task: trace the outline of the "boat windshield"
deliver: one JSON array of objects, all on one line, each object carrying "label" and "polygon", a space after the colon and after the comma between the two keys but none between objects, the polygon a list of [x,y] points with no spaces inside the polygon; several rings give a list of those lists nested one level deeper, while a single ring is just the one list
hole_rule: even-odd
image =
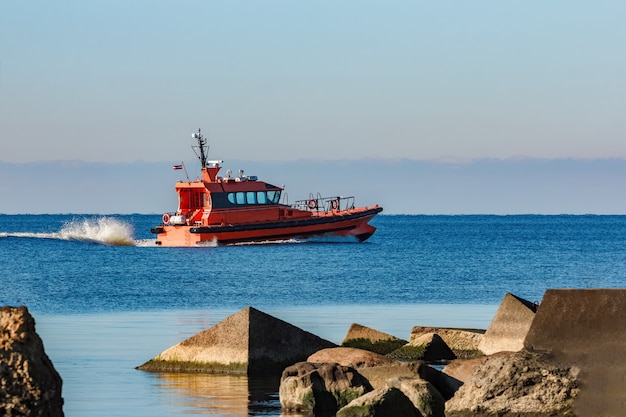
[{"label": "boat windshield", "polygon": [[281,190],[273,190],[271,191],[260,191],[238,192],[231,192],[227,194],[227,199],[230,204],[235,205],[254,205],[277,204],[280,202]]}]

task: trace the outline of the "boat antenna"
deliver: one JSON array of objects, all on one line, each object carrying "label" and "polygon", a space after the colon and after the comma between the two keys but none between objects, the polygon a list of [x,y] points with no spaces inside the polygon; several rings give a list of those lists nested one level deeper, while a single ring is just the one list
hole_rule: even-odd
[{"label": "boat antenna", "polygon": [[192,137],[198,140],[198,146],[192,146],[192,148],[200,160],[202,169],[207,167],[207,157],[208,149],[207,140],[201,133],[201,129],[198,129],[198,133],[192,133]]}]

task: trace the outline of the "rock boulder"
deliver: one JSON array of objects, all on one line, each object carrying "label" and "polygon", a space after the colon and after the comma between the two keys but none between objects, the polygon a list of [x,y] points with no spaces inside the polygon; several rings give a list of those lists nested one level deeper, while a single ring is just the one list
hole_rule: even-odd
[{"label": "rock boulder", "polygon": [[338,363],[344,366],[350,366],[356,368],[370,367],[386,365],[392,365],[397,363],[397,361],[373,352],[361,349],[345,347],[336,347],[323,349],[316,352],[307,358],[307,362],[322,363]]},{"label": "rock boulder", "polygon": [[354,400],[337,412],[336,417],[423,417],[417,409],[415,408],[410,400],[403,392],[396,388],[387,387],[372,391]]},{"label": "rock boulder", "polygon": [[43,342],[35,330],[35,321],[26,308],[3,307],[0,311],[0,409],[8,416],[63,417],[62,380],[44,350]]},{"label": "rock boulder", "polygon": [[279,391],[280,402],[283,410],[290,411],[314,413],[335,412],[353,400],[372,390],[371,384],[353,368],[333,363],[320,363],[300,362],[286,368],[282,373]]},{"label": "rock boulder", "polygon": [[575,415],[572,408],[574,400],[579,391],[578,368],[558,363],[548,354],[521,350],[520,352],[496,355],[485,358],[476,368],[470,380],[466,382],[446,404],[446,417],[472,416],[477,417],[497,416],[501,417],[532,416],[538,417]]},{"label": "rock boulder", "polygon": [[399,377],[388,380],[388,386],[399,389],[410,399],[414,406],[425,417],[445,417],[444,411],[445,407],[445,400],[439,391],[430,383],[418,377]]}]

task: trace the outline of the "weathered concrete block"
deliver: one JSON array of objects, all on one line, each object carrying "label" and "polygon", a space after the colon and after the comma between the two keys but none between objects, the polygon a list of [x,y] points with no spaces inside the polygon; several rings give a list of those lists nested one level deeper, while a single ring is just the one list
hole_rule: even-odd
[{"label": "weathered concrete block", "polygon": [[390,353],[409,342],[394,336],[368,327],[353,323],[347,333],[342,342],[342,346],[358,348],[367,350],[385,355]]},{"label": "weathered concrete block", "polygon": [[559,361],[572,363],[580,367],[581,390],[574,403],[574,409],[577,416],[622,415],[626,409],[626,377],[626,363],[624,359],[626,355],[626,289],[551,289],[546,291],[524,342],[525,348],[540,351],[548,351]]},{"label": "weathered concrete block", "polygon": [[487,355],[499,352],[507,351],[514,352],[521,350],[524,345],[524,340],[530,328],[537,309],[537,305],[531,302],[518,297],[507,292],[491,323],[479,344],[478,349]]},{"label": "weathered concrete block", "polygon": [[306,360],[308,356],[320,349],[337,346],[332,343],[251,307],[247,307],[239,312],[228,317],[213,327],[203,331],[169,348],[137,369],[159,372],[212,372],[241,374],[280,373],[286,367],[294,363]]},{"label": "weathered concrete block", "polygon": [[467,329],[447,328],[435,327],[413,326],[410,336],[410,343],[426,334],[435,333],[439,336],[454,353],[458,357],[474,357],[479,350],[478,346],[483,337],[484,330],[476,329]]},{"label": "weathered concrete block", "polygon": [[[409,348],[419,348],[423,349],[423,353],[422,360],[430,362],[437,362],[455,359],[457,357],[454,353],[441,337],[436,333],[427,333],[415,338],[412,338],[410,342],[396,352],[400,352]],[[395,351],[393,355],[397,354]]]},{"label": "weathered concrete block", "polygon": [[355,323],[351,324],[351,325],[342,342],[342,344],[350,340],[357,339],[366,339],[372,342],[391,340],[402,340],[394,336],[377,330],[372,328]]}]

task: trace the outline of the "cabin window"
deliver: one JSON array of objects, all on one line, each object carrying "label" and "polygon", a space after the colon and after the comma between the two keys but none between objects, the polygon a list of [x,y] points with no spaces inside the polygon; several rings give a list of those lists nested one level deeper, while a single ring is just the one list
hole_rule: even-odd
[{"label": "cabin window", "polygon": [[215,207],[226,207],[229,205],[257,205],[278,204],[280,200],[281,191],[250,191],[248,192],[215,193],[213,193],[213,203]]},{"label": "cabin window", "polygon": [[280,200],[281,191],[267,191],[267,195],[268,201],[272,204],[278,204]]}]

